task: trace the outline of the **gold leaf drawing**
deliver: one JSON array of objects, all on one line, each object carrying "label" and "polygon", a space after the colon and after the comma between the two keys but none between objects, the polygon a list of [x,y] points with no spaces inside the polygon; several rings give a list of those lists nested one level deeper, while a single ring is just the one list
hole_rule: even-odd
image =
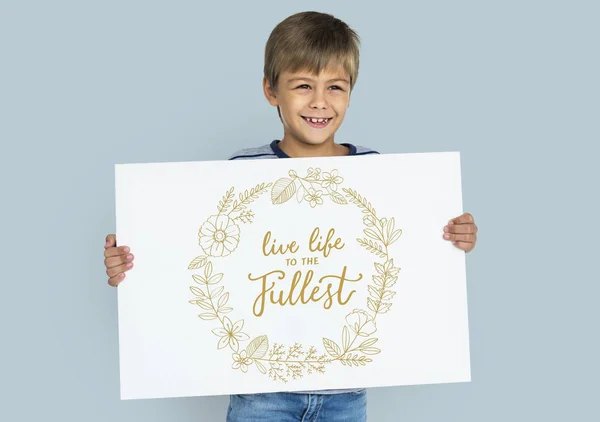
[{"label": "gold leaf drawing", "polygon": [[212,276],[207,280],[207,284],[209,284],[211,285],[219,283],[222,279],[224,275],[223,273],[219,273]]},{"label": "gold leaf drawing", "polygon": [[362,348],[361,351],[363,353],[369,355],[379,354],[380,353],[380,349],[376,348]]},{"label": "gold leaf drawing", "polygon": [[[395,230],[395,218],[392,217],[389,221],[385,221],[384,228],[385,226],[385,245],[389,245],[393,243],[399,238],[402,233],[402,229]],[[383,222],[386,219],[382,219]]]},{"label": "gold leaf drawing", "polygon": [[386,219],[382,219],[382,222],[384,222],[383,227],[385,229],[385,233],[384,238],[385,236],[386,241],[391,238],[391,236],[395,228],[395,220],[393,217],[388,220]]},{"label": "gold leaf drawing", "polygon": [[398,279],[398,277],[396,276],[391,276],[386,279],[386,287],[391,287],[396,284],[396,282]]},{"label": "gold leaf drawing", "polygon": [[366,348],[373,346],[378,340],[377,338],[373,338],[366,340],[360,344],[359,349]]},{"label": "gold leaf drawing", "polygon": [[306,192],[305,188],[302,186],[300,186],[297,190],[296,195],[296,199],[298,203],[302,203],[304,201]]},{"label": "gold leaf drawing", "polygon": [[348,204],[348,202],[344,196],[339,193],[335,191],[330,191],[329,194],[330,197],[333,202],[338,204],[343,205]]},{"label": "gold leaf drawing", "polygon": [[381,246],[369,239],[363,239],[357,238],[358,243],[362,246],[364,247],[370,252],[382,258],[383,258],[387,257]]},{"label": "gold leaf drawing", "polygon": [[388,290],[384,292],[381,297],[381,300],[386,301],[392,300],[396,293],[396,292],[389,290]]},{"label": "gold leaf drawing", "polygon": [[284,345],[275,343],[269,353],[268,357],[260,360],[264,361],[266,360],[270,363],[270,368],[267,374],[275,381],[289,382],[289,376],[293,379],[301,378],[304,374],[321,373],[325,373],[325,364],[329,363],[333,361],[327,354],[319,355],[315,347],[311,345],[306,351],[302,345],[297,343],[286,348]]},{"label": "gold leaf drawing", "polygon": [[210,262],[208,262],[204,269],[204,271],[205,279],[207,280],[211,277],[212,273],[212,263]]},{"label": "gold leaf drawing", "polygon": [[226,305],[229,299],[229,293],[226,293],[220,297],[218,301],[218,308],[220,308]]},{"label": "gold leaf drawing", "polygon": [[192,277],[196,283],[201,284],[206,284],[206,279],[204,277],[194,274]]},{"label": "gold leaf drawing", "polygon": [[217,318],[217,316],[213,313],[203,313],[199,315],[200,318],[204,320],[212,320]]},{"label": "gold leaf drawing", "polygon": [[392,234],[389,241],[388,240],[388,245],[393,243],[399,239],[402,234],[402,230],[400,229],[399,229],[392,233]]},{"label": "gold leaf drawing", "polygon": [[380,241],[383,241],[379,233],[378,234],[375,230],[368,228],[363,230],[366,236],[372,239]]},{"label": "gold leaf drawing", "polygon": [[385,281],[383,277],[381,276],[373,276],[373,279],[376,285],[381,287],[385,287]]},{"label": "gold leaf drawing", "polygon": [[378,313],[379,302],[376,301],[371,298],[367,298],[368,306],[368,307],[372,312],[377,313]]},{"label": "gold leaf drawing", "polygon": [[262,374],[266,374],[267,371],[265,367],[260,361],[256,360],[254,362],[258,369]]},{"label": "gold leaf drawing", "polygon": [[378,313],[382,314],[386,313],[390,310],[391,306],[391,303],[385,303],[387,304],[382,304],[379,308]]},{"label": "gold leaf drawing", "polygon": [[373,298],[375,300],[380,300],[382,296],[382,290],[375,287],[371,285],[369,285],[368,288],[369,293],[372,299]]},{"label": "gold leaf drawing", "polygon": [[372,359],[362,356],[355,354],[349,354],[339,359],[341,360],[340,361],[343,365],[352,366],[364,366],[368,363],[372,361]]},{"label": "gold leaf drawing", "polygon": [[350,334],[347,326],[344,326],[342,336],[342,343],[344,352],[346,352],[350,347]]},{"label": "gold leaf drawing", "polygon": [[201,297],[202,298],[206,297],[205,293],[199,288],[195,286],[190,286],[190,288],[191,292],[197,296]]},{"label": "gold leaf drawing", "polygon": [[323,338],[323,344],[326,350],[329,354],[330,355],[335,358],[339,357],[341,354],[341,350],[339,346],[333,341],[327,338]]},{"label": "gold leaf drawing", "polygon": [[212,303],[211,303],[208,301],[197,301],[197,305],[201,308],[208,311],[214,311]]},{"label": "gold leaf drawing", "polygon": [[216,288],[210,292],[210,297],[214,299],[216,298],[223,292],[224,288],[225,287],[221,286]]},{"label": "gold leaf drawing", "polygon": [[296,192],[296,186],[295,179],[281,178],[274,185],[271,191],[271,199],[273,204],[280,204],[284,203],[290,199]]},{"label": "gold leaf drawing", "polygon": [[188,269],[197,269],[203,267],[206,263],[206,261],[207,257],[203,255],[195,258],[191,262],[188,267]]},{"label": "gold leaf drawing", "polygon": [[228,212],[230,214],[243,209],[250,203],[258,198],[262,194],[273,184],[270,183],[266,184],[262,183],[256,186],[249,191],[247,190],[243,193],[239,193],[239,199],[234,202],[232,210]]},{"label": "gold leaf drawing", "polygon": [[234,192],[234,188],[232,186],[227,192],[223,198],[219,203],[218,210],[218,214],[220,214],[225,213],[232,202],[234,197],[233,190]]},{"label": "gold leaf drawing", "polygon": [[250,342],[246,349],[247,354],[250,358],[257,359],[263,358],[266,354],[268,350],[268,339],[266,335],[263,335],[256,338]]},{"label": "gold leaf drawing", "polygon": [[248,209],[247,209],[245,210],[244,210],[234,218],[233,217],[234,222],[238,220],[245,224],[249,224],[253,222],[255,215],[253,211]]},{"label": "gold leaf drawing", "polygon": [[370,213],[377,220],[376,212],[372,205],[368,201],[355,191],[351,189],[343,188],[343,190],[346,194],[346,196],[350,198],[350,202],[355,204],[362,208],[364,213]]}]

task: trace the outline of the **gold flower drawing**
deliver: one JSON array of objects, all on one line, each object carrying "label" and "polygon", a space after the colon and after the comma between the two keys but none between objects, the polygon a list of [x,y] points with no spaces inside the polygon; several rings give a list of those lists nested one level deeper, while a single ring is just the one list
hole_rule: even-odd
[{"label": "gold flower drawing", "polygon": [[338,175],[338,170],[334,170],[330,172],[326,172],[322,174],[323,180],[322,185],[325,189],[329,188],[335,191],[338,189],[338,185],[342,183],[344,179]]},{"label": "gold flower drawing", "polygon": [[221,337],[218,343],[218,349],[222,349],[228,346],[235,352],[238,352],[239,348],[239,342],[244,341],[249,339],[249,336],[241,331],[244,325],[244,321],[240,320],[233,324],[229,318],[225,316],[223,319],[223,326],[212,330],[215,335]]},{"label": "gold flower drawing", "polygon": [[318,190],[317,191],[313,188],[310,188],[308,192],[306,194],[304,199],[308,202],[309,202],[311,207],[313,208],[317,205],[319,205],[323,204],[322,193],[322,191]]},{"label": "gold flower drawing", "polygon": [[366,337],[370,336],[372,334],[377,330],[375,322],[372,317],[368,315],[366,311],[357,309],[356,309],[351,313],[346,316],[346,321],[350,330],[359,336]]},{"label": "gold flower drawing", "polygon": [[[376,320],[390,311],[395,294],[394,287],[398,280],[400,269],[394,262],[389,249],[401,236],[402,230],[396,227],[395,219],[379,217],[373,205],[354,189],[340,188],[344,181],[337,170],[323,171],[319,168],[307,168],[304,177],[294,170],[273,183],[261,183],[248,190],[236,193],[232,186],[217,205],[217,215],[212,215],[203,223],[198,231],[198,242],[204,254],[198,256],[189,263],[188,269],[198,271],[203,268],[203,274],[191,274],[195,284],[189,287],[194,296],[189,302],[203,310],[197,316],[204,321],[212,321],[218,326],[211,331],[218,337],[217,349],[229,348],[233,351],[231,368],[247,374],[251,366],[273,380],[285,382],[301,378],[306,375],[326,373],[326,366],[336,362],[348,368],[368,365],[372,360],[371,356],[381,353],[378,342]],[[367,285],[368,295],[364,309],[354,309],[346,315],[344,323],[335,338],[322,337],[322,351],[313,345],[296,344],[288,345],[272,342],[267,334],[263,333],[252,338],[244,332],[244,318],[234,322],[226,315],[234,312],[230,303],[230,296],[223,281],[225,273],[214,271],[213,262],[234,252],[240,243],[240,225],[252,224],[256,214],[249,208],[262,195],[268,191],[272,205],[282,205],[295,197],[299,203],[305,202],[312,208],[324,205],[325,199],[338,206],[355,205],[362,213],[363,236],[356,239],[359,245],[377,259],[373,263],[372,283]]]},{"label": "gold flower drawing", "polygon": [[235,222],[226,215],[213,215],[202,225],[199,231],[199,244],[208,256],[217,257],[227,256],[237,248],[240,237],[240,228]]},{"label": "gold flower drawing", "polygon": [[245,349],[240,353],[234,353],[232,356],[234,363],[233,361],[232,368],[238,370],[239,368],[242,372],[246,373],[248,369],[248,366],[252,364],[253,363],[253,359],[249,358]]}]

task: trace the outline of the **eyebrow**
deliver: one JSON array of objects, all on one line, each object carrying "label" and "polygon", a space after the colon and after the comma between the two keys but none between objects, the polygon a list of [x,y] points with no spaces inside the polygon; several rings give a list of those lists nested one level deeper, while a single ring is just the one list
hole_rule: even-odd
[{"label": "eyebrow", "polygon": [[[307,77],[296,77],[291,79],[290,80],[289,78],[288,83],[290,83],[303,80],[304,81],[314,82],[314,79]],[[342,78],[336,78],[325,81],[328,83],[343,81],[342,82],[350,83],[348,79]]]}]

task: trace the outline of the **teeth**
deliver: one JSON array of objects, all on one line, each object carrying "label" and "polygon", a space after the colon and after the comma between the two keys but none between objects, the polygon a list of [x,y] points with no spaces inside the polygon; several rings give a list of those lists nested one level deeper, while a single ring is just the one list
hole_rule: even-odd
[{"label": "teeth", "polygon": [[327,123],[329,119],[321,119],[310,118],[306,119],[314,123]]}]

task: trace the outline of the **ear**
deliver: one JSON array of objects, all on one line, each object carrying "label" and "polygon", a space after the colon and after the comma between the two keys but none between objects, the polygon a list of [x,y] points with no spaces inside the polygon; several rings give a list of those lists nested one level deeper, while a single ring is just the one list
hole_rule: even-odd
[{"label": "ear", "polygon": [[270,85],[266,78],[267,77],[263,77],[263,89],[265,97],[272,106],[278,106],[279,104],[276,94],[276,90]]}]

